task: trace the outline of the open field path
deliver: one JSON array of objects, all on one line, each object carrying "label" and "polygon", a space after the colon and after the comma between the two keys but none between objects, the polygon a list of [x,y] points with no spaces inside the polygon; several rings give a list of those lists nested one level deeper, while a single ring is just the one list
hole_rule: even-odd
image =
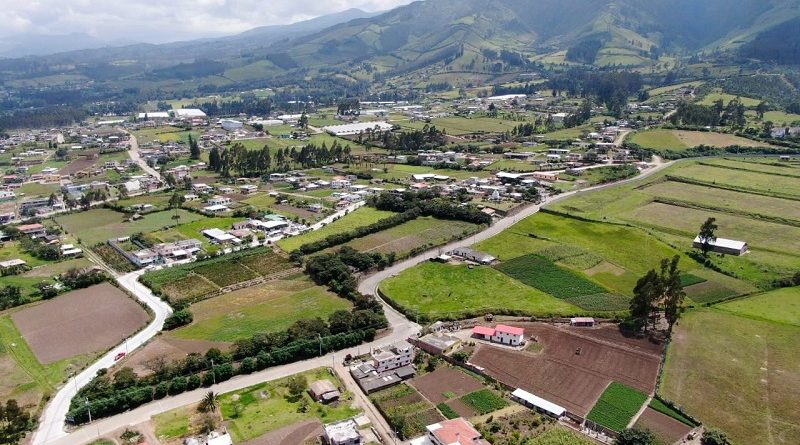
[{"label": "open field path", "polygon": [[140,167],[143,171],[160,180],[162,179],[160,173],[156,170],[149,166],[145,160],[141,158],[139,150],[138,140],[132,133],[126,132],[129,136],[129,143],[130,149],[128,150],[128,154],[132,160],[136,162]]}]

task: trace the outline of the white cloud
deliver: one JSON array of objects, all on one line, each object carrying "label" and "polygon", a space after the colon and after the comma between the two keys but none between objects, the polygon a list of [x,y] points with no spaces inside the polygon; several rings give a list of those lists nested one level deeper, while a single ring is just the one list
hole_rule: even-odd
[{"label": "white cloud", "polygon": [[159,42],[225,35],[244,31],[259,26],[291,23],[352,8],[358,8],[368,11],[386,10],[412,1],[409,0],[171,0],[0,0],[0,36],[8,36],[22,33],[51,34],[85,33],[108,40],[119,39],[153,42]]}]

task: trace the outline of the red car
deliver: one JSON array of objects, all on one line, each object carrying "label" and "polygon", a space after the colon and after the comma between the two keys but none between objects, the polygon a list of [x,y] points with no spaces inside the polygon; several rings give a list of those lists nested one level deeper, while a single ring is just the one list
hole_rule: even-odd
[{"label": "red car", "polygon": [[117,361],[123,358],[126,354],[126,352],[120,352],[115,356],[114,360]]}]

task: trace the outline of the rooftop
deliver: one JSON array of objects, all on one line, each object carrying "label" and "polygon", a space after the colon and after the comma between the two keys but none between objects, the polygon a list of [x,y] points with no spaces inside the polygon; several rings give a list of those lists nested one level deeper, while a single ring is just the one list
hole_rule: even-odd
[{"label": "rooftop", "polygon": [[427,426],[427,429],[430,434],[437,438],[439,442],[445,445],[487,445],[490,443],[483,439],[481,435],[470,422],[462,418],[456,418]]}]

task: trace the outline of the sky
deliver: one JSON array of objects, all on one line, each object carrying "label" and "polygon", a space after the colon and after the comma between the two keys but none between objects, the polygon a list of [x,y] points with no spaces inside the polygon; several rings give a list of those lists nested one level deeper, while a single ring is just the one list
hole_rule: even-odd
[{"label": "sky", "polygon": [[370,12],[387,10],[400,5],[410,3],[411,0],[0,0],[0,37],[28,34],[58,34],[83,33],[109,41],[118,40],[157,43],[234,34],[259,26],[291,23],[352,8],[359,8]]}]

